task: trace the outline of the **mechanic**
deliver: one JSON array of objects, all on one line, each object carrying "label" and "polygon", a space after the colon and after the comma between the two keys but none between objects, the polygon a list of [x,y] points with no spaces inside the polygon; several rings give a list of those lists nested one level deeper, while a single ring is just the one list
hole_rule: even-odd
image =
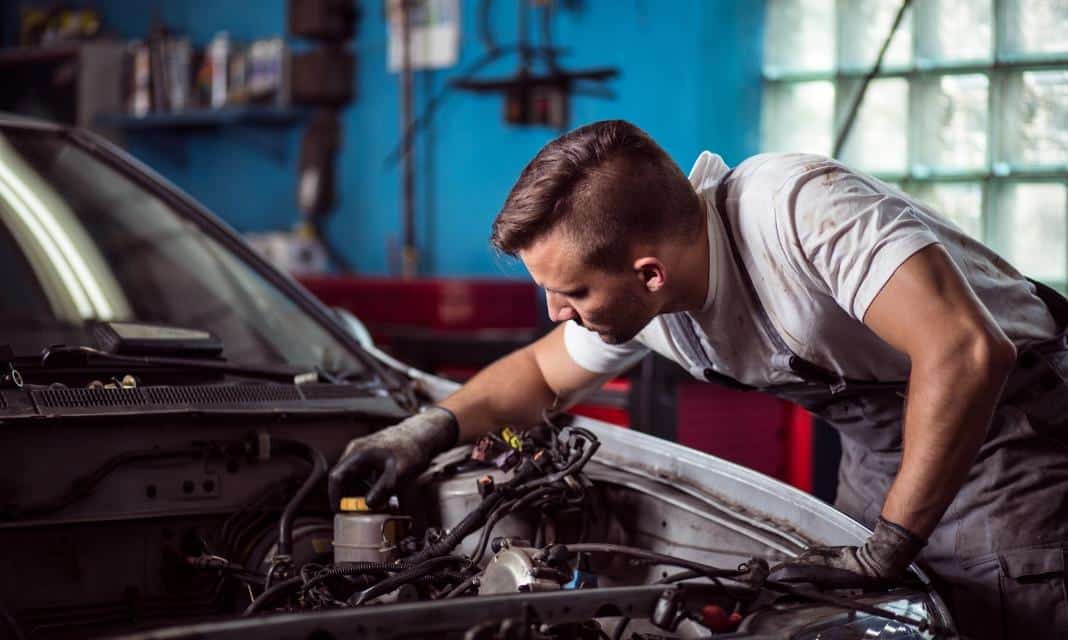
[{"label": "mechanic", "polygon": [[499,251],[519,257],[546,294],[549,314],[560,325],[538,341],[493,363],[443,402],[392,427],[353,441],[330,478],[335,487],[376,473],[368,502],[381,505],[402,481],[424,469],[431,457],[461,441],[472,441],[497,426],[537,424],[544,410],[562,410],[652,350],[680,364],[696,378],[744,389],[756,389],[799,403],[840,430],[843,448],[837,506],[874,530],[860,547],[816,547],[773,569],[772,578],[845,588],[888,583],[918,559],[931,571],[965,636],[1053,637],[1068,630],[1064,576],[1068,521],[1068,352],[1065,333],[1068,302],[1047,287],[1031,282],[998,255],[925,206],[895,188],[824,157],[802,154],[758,154],[730,170],[718,156],[704,151],[687,177],[645,132],[621,120],[583,126],[547,144],[524,169],[493,225],[492,242]]}]

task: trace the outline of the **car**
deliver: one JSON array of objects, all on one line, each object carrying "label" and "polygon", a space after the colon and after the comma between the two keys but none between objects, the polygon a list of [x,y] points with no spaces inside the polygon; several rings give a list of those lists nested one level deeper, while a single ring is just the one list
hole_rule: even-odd
[{"label": "car", "polygon": [[473,638],[921,638],[954,633],[949,611],[918,568],[909,580],[877,591],[828,591],[767,581],[768,567],[814,544],[861,544],[869,530],[810,495],[741,466],[651,436],[580,417],[550,415],[526,431],[508,429],[445,453],[378,512],[368,511],[357,494],[328,501],[324,478],[350,439],[396,422],[451,392],[456,384],[407,366],[377,348],[356,316],[324,306],[290,277],[271,267],[217,217],[121,149],[88,131],[6,115],[0,118],[0,237],[5,285],[0,291],[3,336],[0,347],[0,533],[5,559],[0,586],[0,629],[15,638]]}]

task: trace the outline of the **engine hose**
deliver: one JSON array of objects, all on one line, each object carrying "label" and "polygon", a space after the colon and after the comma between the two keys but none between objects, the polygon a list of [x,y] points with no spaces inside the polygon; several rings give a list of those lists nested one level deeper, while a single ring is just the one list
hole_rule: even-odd
[{"label": "engine hose", "polygon": [[508,491],[503,488],[499,489],[488,496],[471,512],[445,536],[441,540],[426,547],[417,553],[404,559],[405,564],[412,565],[417,565],[428,560],[450,553],[457,546],[470,534],[483,526],[490,513],[504,500],[508,497]]},{"label": "engine hose", "polygon": [[302,585],[302,589],[308,589],[330,578],[345,577],[375,572],[397,572],[410,568],[406,565],[401,563],[385,563],[362,562],[330,567],[325,569],[310,579]]},{"label": "engine hose", "polygon": [[373,598],[390,592],[408,583],[413,582],[431,574],[440,566],[456,562],[469,563],[468,559],[460,556],[442,556],[427,560],[405,571],[386,579],[367,589],[352,596],[348,602],[354,606],[359,606]]},{"label": "engine hose", "polygon": [[305,443],[293,440],[276,439],[273,444],[279,451],[301,455],[312,464],[312,469],[308,476],[297,492],[288,502],[281,516],[279,523],[279,537],[276,556],[290,556],[292,552],[293,538],[293,523],[301,506],[317,485],[326,476],[328,469],[328,463],[323,453]]},{"label": "engine hose", "polygon": [[266,604],[280,594],[284,593],[297,586],[303,583],[303,578],[296,576],[282,581],[278,583],[266,590],[252,601],[242,614],[244,616],[249,616],[264,608]]}]

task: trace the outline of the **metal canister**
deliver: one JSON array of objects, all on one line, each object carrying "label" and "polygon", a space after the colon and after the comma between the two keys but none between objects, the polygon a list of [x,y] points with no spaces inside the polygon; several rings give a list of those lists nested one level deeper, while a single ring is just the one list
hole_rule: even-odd
[{"label": "metal canister", "polygon": [[398,543],[408,532],[411,525],[411,517],[367,511],[362,500],[347,500],[342,500],[341,511],[334,517],[334,537],[333,542],[335,563],[346,562],[388,562],[394,560]]}]

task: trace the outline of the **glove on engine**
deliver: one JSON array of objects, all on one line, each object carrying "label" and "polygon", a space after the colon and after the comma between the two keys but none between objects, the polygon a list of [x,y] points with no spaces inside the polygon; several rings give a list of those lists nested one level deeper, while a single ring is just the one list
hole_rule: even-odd
[{"label": "glove on engine", "polygon": [[372,509],[382,508],[402,482],[422,472],[435,455],[455,445],[458,439],[458,423],[451,411],[435,405],[395,425],[366,436],[354,439],[348,444],[340,460],[330,473],[328,487],[332,509],[338,509],[342,497],[361,494],[363,490],[353,491],[359,480],[369,481],[373,475],[376,479],[364,498]]},{"label": "glove on engine", "polygon": [[783,582],[807,582],[826,588],[860,588],[884,585],[903,574],[927,542],[915,536],[906,529],[879,517],[870,538],[862,546],[822,547],[812,547],[794,559],[781,563],[772,569],[768,579]]}]

